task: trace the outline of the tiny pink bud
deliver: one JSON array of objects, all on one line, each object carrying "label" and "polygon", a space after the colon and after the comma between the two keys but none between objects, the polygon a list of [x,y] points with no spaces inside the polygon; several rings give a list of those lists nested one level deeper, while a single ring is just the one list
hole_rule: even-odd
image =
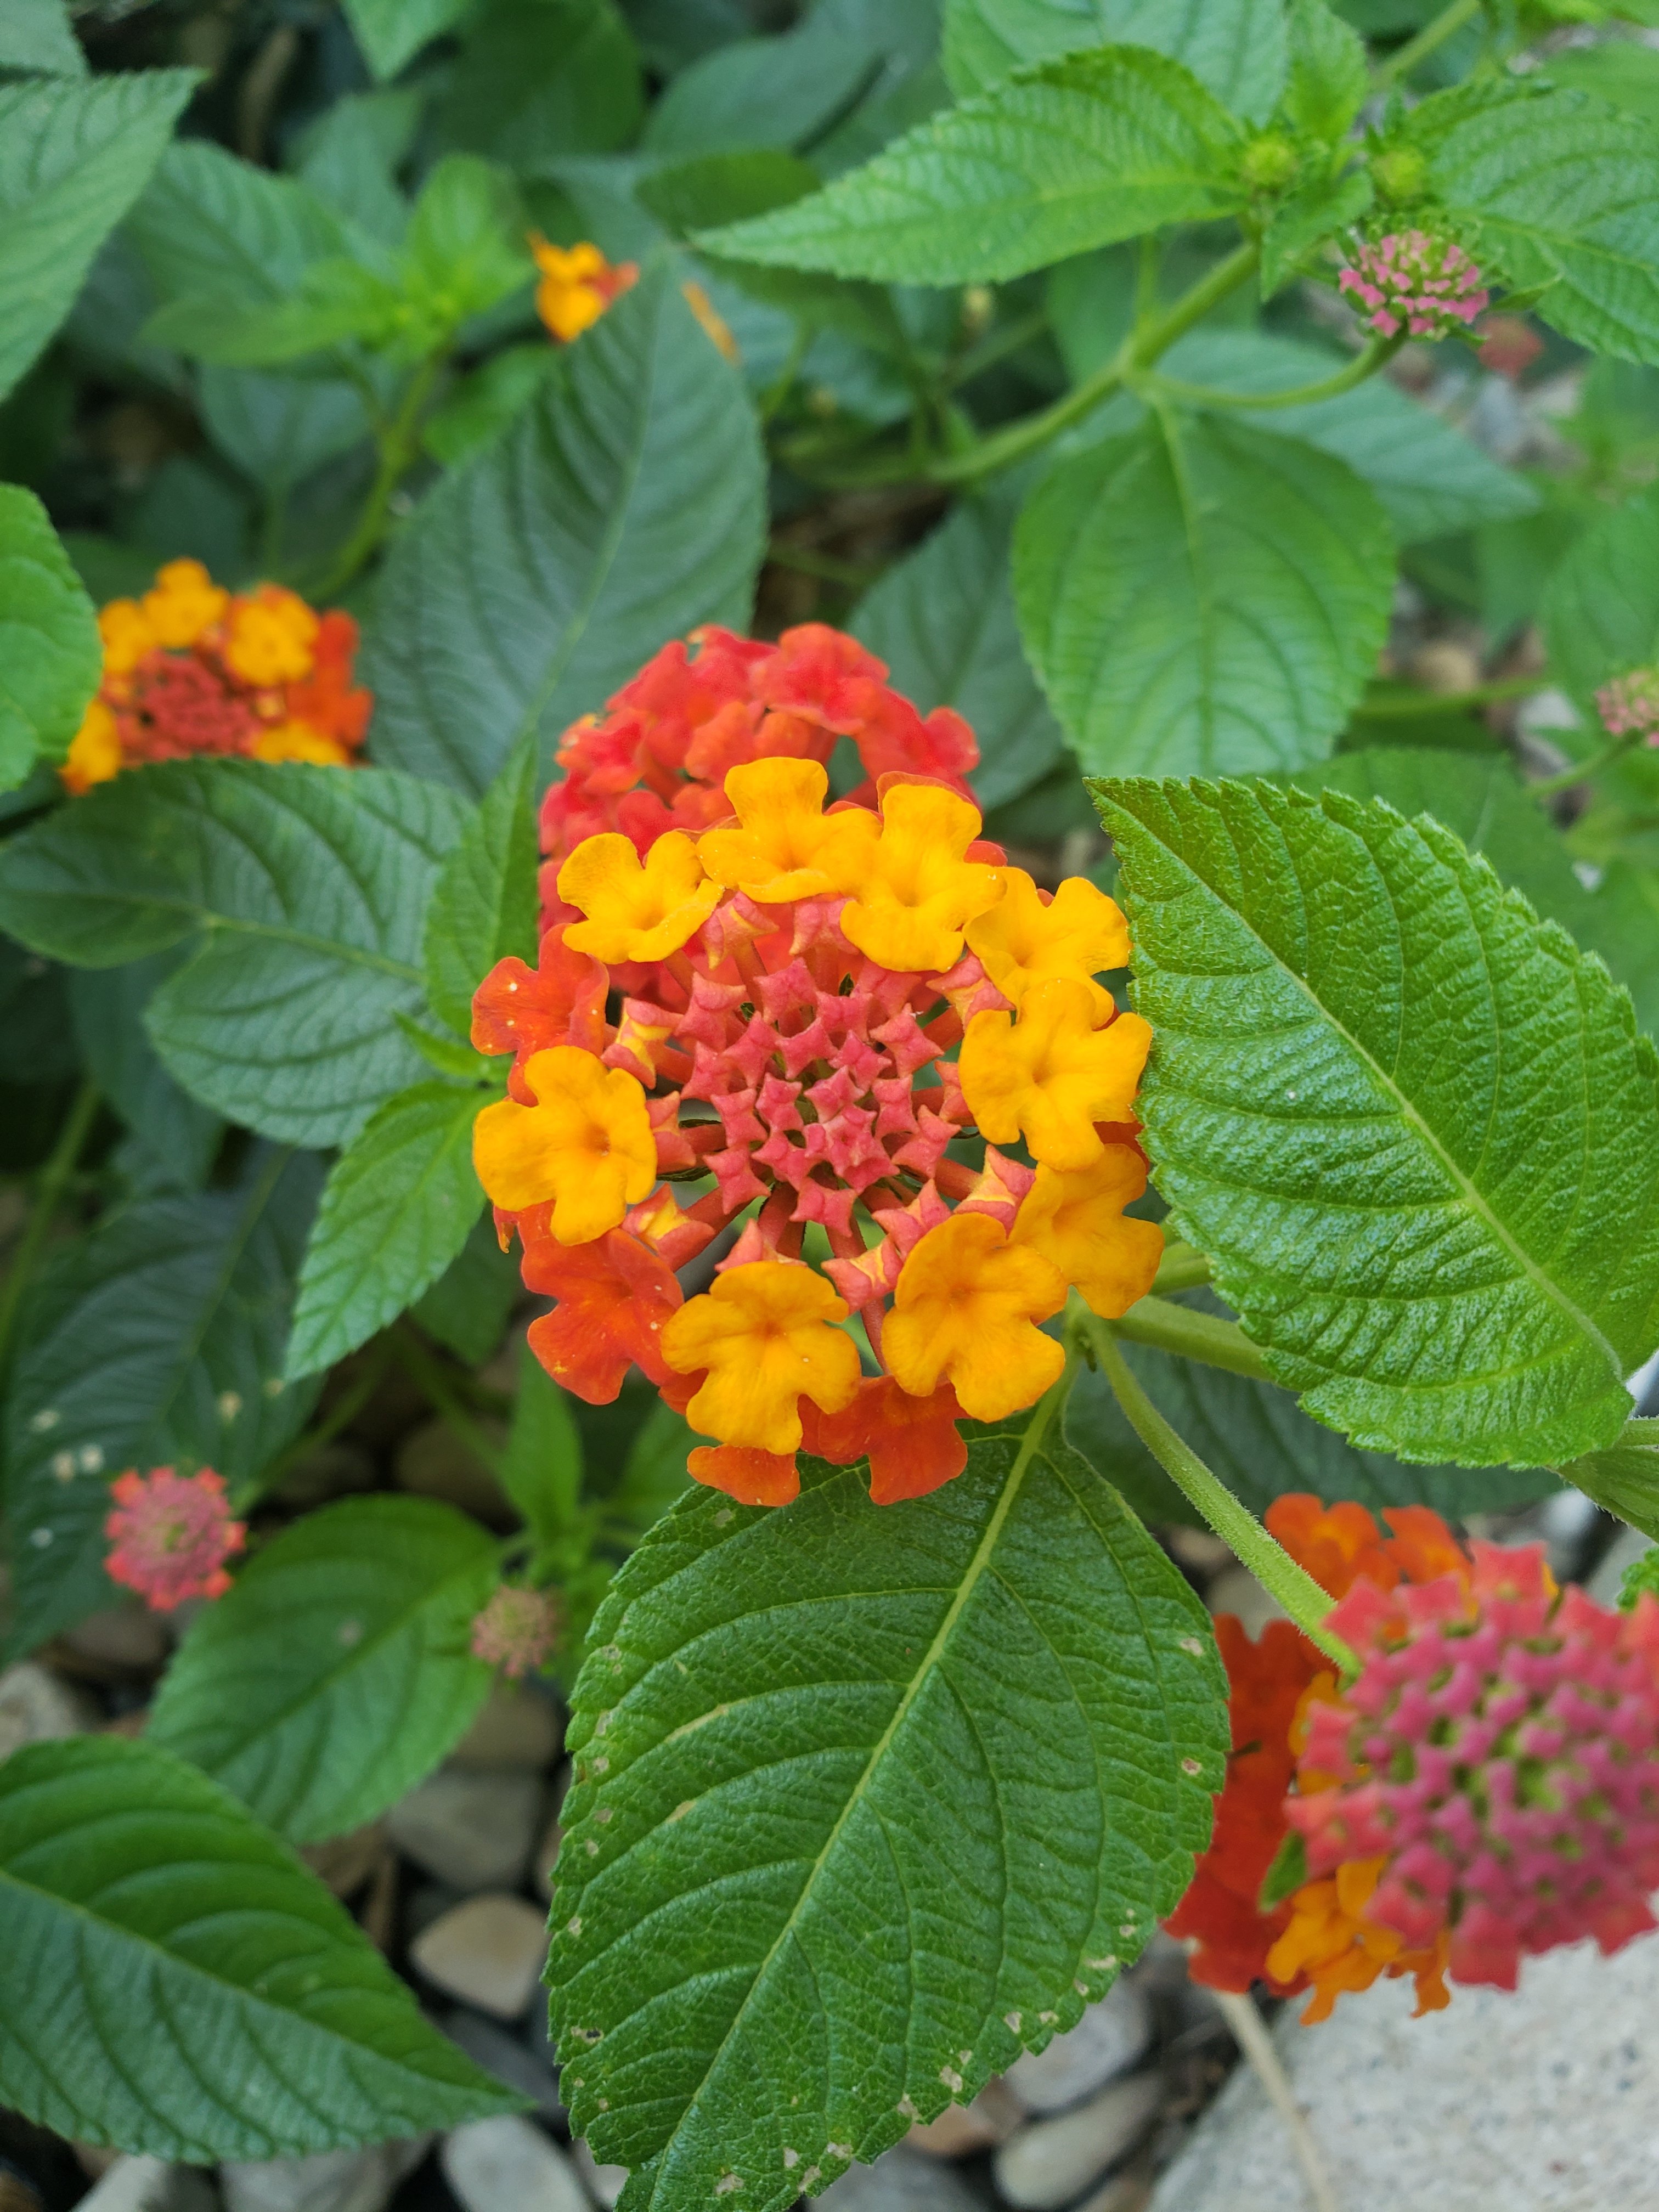
[{"label": "tiny pink bud", "polygon": [[518,1680],[528,1672],[539,1670],[562,1639],[564,1624],[563,1607],[556,1594],[502,1583],[471,1623],[471,1647],[473,1656],[490,1664],[499,1666],[509,1679]]}]

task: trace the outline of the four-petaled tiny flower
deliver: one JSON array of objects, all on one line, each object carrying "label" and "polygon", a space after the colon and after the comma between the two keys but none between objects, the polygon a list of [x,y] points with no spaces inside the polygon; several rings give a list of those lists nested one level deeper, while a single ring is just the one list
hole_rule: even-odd
[{"label": "four-petaled tiny flower", "polygon": [[530,234],[529,244],[540,276],[535,295],[536,312],[553,338],[562,343],[570,343],[598,321],[613,301],[637,281],[638,267],[635,262],[611,264],[598,246],[585,240],[567,249],[554,245],[537,232]]},{"label": "four-petaled tiny flower", "polygon": [[189,1597],[219,1597],[232,1585],[224,1561],[244,1547],[246,1525],[230,1517],[223,1479],[210,1468],[185,1477],[166,1466],[143,1474],[129,1469],[110,1486],[113,1504],[103,1527],[111,1547],[104,1565],[111,1579],[137,1592],[154,1611],[171,1611]]},{"label": "four-petaled tiny flower", "polygon": [[1375,241],[1358,240],[1353,246],[1352,261],[1339,272],[1338,289],[1352,295],[1363,309],[1366,325],[1385,337],[1442,338],[1472,324],[1486,307],[1491,295],[1481,284],[1480,269],[1458,243],[1419,228],[1388,234]]},{"label": "four-petaled tiny flower", "polygon": [[499,1586],[471,1625],[471,1650],[474,1656],[498,1668],[512,1680],[541,1669],[562,1641],[564,1622],[563,1605],[556,1593],[505,1583]]}]

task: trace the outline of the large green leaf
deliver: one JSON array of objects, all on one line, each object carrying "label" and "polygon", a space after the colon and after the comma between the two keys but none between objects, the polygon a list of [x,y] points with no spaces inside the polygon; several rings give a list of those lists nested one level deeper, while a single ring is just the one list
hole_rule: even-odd
[{"label": "large green leaf", "polygon": [[965,1474],[926,1499],[884,1510],[870,1504],[862,1473],[808,1466],[799,1500],[775,1511],[742,1509],[708,1492],[689,1495],[644,1539],[595,1617],[569,1729],[575,1765],[552,1908],[551,2007],[574,2124],[599,2158],[630,2166],[625,2212],[708,2203],[738,2191],[747,2212],[778,2212],[857,2157],[867,2159],[1075,2021],[1139,1949],[1188,1882],[1226,1758],[1223,1686],[1199,1604],[1107,1483],[1030,1415],[971,1442]]},{"label": "large green leaf", "polygon": [[0,345],[0,398],[11,389],[67,314],[100,246],[133,203],[161,155],[173,125],[197,80],[191,70],[122,73],[94,80],[61,76],[0,86],[0,294],[7,307]]},{"label": "large green leaf", "polygon": [[[1654,486],[1601,516],[1573,543],[1556,568],[1546,589],[1541,614],[1553,669],[1589,718],[1594,715],[1594,693],[1613,676],[1659,661],[1659,486]],[[1586,750],[1597,740],[1586,737]]]},{"label": "large green leaf", "polygon": [[186,1094],[162,1066],[143,1020],[154,991],[179,966],[182,955],[178,948],[113,969],[76,970],[68,976],[69,1001],[75,1033],[88,1072],[104,1100],[141,1143],[158,1170],[183,1190],[198,1189],[204,1184],[225,1131],[222,1118]]},{"label": "large green leaf", "polygon": [[483,1194],[471,1162],[473,1119],[489,1095],[477,1087],[439,1080],[418,1084],[389,1099],[340,1155],[330,1173],[301,1276],[286,1370],[291,1378],[326,1370],[393,1319],[434,1284],[460,1250],[483,1205]]},{"label": "large green leaf", "polygon": [[58,1255],[33,1291],[6,1405],[6,1527],[14,1585],[13,1652],[25,1650],[114,1598],[102,1566],[109,1479],[128,1468],[214,1466],[243,1495],[271,1458],[301,1428],[317,1386],[285,1382],[283,1364],[295,1283],[320,1181],[316,1160],[258,1147],[235,1189],[148,1200],[125,1208]]},{"label": "large green leaf", "polygon": [[608,152],[629,144],[637,134],[643,112],[640,66],[631,33],[613,0],[494,0],[475,18],[459,61],[453,69],[441,112],[447,134],[452,143],[479,151],[517,168],[527,169],[552,156]]},{"label": "large green leaf", "polygon": [[293,290],[308,264],[347,252],[345,228],[319,196],[299,179],[279,176],[232,155],[206,138],[172,145],[132,214],[128,228],[161,300],[207,299],[227,306],[257,307],[281,301]]},{"label": "large green leaf", "polygon": [[538,937],[538,849],[533,809],[536,764],[533,746],[522,745],[493,783],[441,870],[428,914],[423,951],[429,1000],[434,1012],[462,1036],[470,1036],[472,998],[480,982],[499,959],[512,954],[533,963]]},{"label": "large green leaf", "polygon": [[1103,43],[1143,45],[1183,64],[1227,108],[1252,120],[1261,121],[1272,110],[1285,79],[1285,38],[1283,0],[945,0],[943,58],[946,75],[957,95],[965,97],[1002,82],[1022,66]]},{"label": "large green leaf", "polygon": [[1226,173],[1238,126],[1187,70],[1145,47],[1117,46],[1042,64],[932,119],[820,193],[775,212],[703,235],[701,243],[726,258],[928,285],[1005,279],[1151,228],[1224,213],[1237,198]]},{"label": "large green leaf", "polygon": [[434,1500],[383,1496],[343,1499],[288,1527],[252,1559],[228,1597],[198,1614],[165,1679],[147,1730],[150,1740],[191,1761],[241,1798],[259,1818],[296,1843],[344,1832],[377,1817],[438,1764],[467,1729],[490,1687],[492,1669],[471,1656],[469,1626],[499,1579],[499,1546],[475,1521]]},{"label": "large green leaf", "polygon": [[746,626],[763,529],[763,467],[752,412],[738,373],[721,359],[680,296],[677,268],[660,262],[561,359],[556,374],[507,434],[430,494],[398,536],[381,575],[362,668],[376,696],[376,758],[479,793],[493,780],[519,738],[535,732],[544,774],[557,736],[580,714],[595,709],[668,639],[707,621]]},{"label": "large green leaf", "polygon": [[316,469],[361,443],[368,436],[368,421],[361,393],[343,380],[209,366],[201,370],[198,404],[204,428],[222,456],[269,493],[283,495]]},{"label": "large green leaf", "polygon": [[963,501],[918,550],[895,564],[864,597],[851,625],[854,634],[888,665],[894,686],[925,712],[942,704],[954,708],[971,724],[979,742],[981,761],[971,781],[981,807],[989,810],[1019,794],[1048,772],[1065,752],[1064,738],[1025,660],[1018,634],[1008,565],[1016,497],[1005,487],[987,495]]},{"label": "large green leaf", "polygon": [[1390,613],[1393,574],[1388,521],[1372,490],[1328,453],[1236,422],[1158,415],[1133,432],[1058,459],[1029,499],[1016,534],[1014,586],[1027,651],[1085,767],[1099,771],[1261,772],[1295,767],[1328,750],[1374,670]]},{"label": "large green leaf", "polygon": [[102,653],[94,608],[36,495],[19,487],[0,484],[0,791],[23,782],[40,756],[61,763],[101,676]]},{"label": "large green leaf", "polygon": [[421,47],[451,27],[467,10],[468,0],[345,0],[346,13],[357,41],[377,81],[393,77]]},{"label": "large green leaf", "polygon": [[1218,1288],[1309,1411],[1365,1449],[1462,1465],[1550,1465],[1611,1442],[1631,1410],[1624,1381],[1659,1338],[1659,1060],[1608,977],[1430,817],[1410,824],[1385,803],[1255,786],[1112,781],[1097,787],[1135,939],[1136,1001],[1154,1026],[1155,1045],[1139,1109],[1174,1227],[1212,1257]]},{"label": "large green leaf", "polygon": [[421,2018],[413,1998],[325,1887],[218,1785],[153,1745],[104,1735],[26,1747],[0,1765],[0,1901],[8,1936],[0,1951],[0,2096],[18,2112],[65,2136],[201,2164],[221,2158],[263,2160],[373,2142],[507,2109],[518,2101]]},{"label": "large green leaf", "polygon": [[161,764],[103,786],[14,841],[0,856],[0,924],[32,946],[76,964],[107,967],[186,941],[193,954],[158,990],[147,1016],[151,1035],[168,1070],[198,1099],[278,1140],[323,1146],[348,1142],[379,1103],[426,1071],[394,1018],[422,1004],[421,928],[438,863],[461,829],[462,810],[447,790],[381,770],[200,761]]}]

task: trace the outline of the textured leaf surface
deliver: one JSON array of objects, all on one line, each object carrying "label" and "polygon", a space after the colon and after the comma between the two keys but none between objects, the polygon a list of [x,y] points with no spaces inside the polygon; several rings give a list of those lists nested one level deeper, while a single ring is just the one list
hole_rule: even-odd
[{"label": "textured leaf surface", "polygon": [[1136,999],[1157,1036],[1139,1110],[1176,1228],[1212,1257],[1218,1288],[1309,1411],[1365,1449],[1463,1465],[1547,1465],[1611,1442],[1631,1410],[1624,1382],[1659,1337],[1659,1062],[1605,971],[1529,908],[1432,818],[1409,824],[1383,803],[1249,787],[1120,781],[1097,787],[1135,937]]},{"label": "textured leaf surface", "polygon": [[[1589,718],[1594,716],[1594,692],[1610,678],[1659,659],[1659,487],[1653,487],[1598,518],[1568,550],[1553,574],[1545,593],[1541,613],[1553,667]],[[1592,719],[1582,741],[1584,750],[1594,750],[1596,724]]]},{"label": "textured leaf surface", "polygon": [[1103,43],[1143,45],[1182,63],[1229,109],[1252,120],[1264,119],[1273,108],[1285,75],[1285,37],[1282,0],[945,0],[943,60],[946,75],[960,97],[1001,82],[1020,66]]},{"label": "textured leaf surface", "polygon": [[0,86],[0,294],[7,304],[0,336],[0,397],[11,389],[68,313],[99,247],[143,188],[197,79],[191,70],[123,73],[92,80],[64,76]]},{"label": "textured leaf surface", "polygon": [[1659,1419],[1632,1419],[1611,1446],[1567,1463],[1561,1468],[1563,1477],[1604,1508],[1659,1541]]},{"label": "textured leaf surface", "polygon": [[434,1011],[463,1037],[470,1035],[472,997],[482,980],[500,958],[514,954],[533,964],[538,937],[538,848],[533,811],[536,767],[533,746],[524,744],[491,787],[441,870],[427,918],[423,948],[428,995]]},{"label": "textured leaf surface", "polygon": [[193,954],[155,994],[148,1018],[150,1033],[169,1071],[198,1099],[276,1139],[323,1146],[349,1141],[380,1102],[426,1071],[393,1018],[422,1004],[421,933],[437,865],[460,831],[462,811],[447,790],[386,772],[222,761],[167,763],[102,787],[12,842],[0,859],[0,924],[29,945],[76,964],[106,967],[188,940]]},{"label": "textured leaf surface", "polygon": [[489,1692],[493,1670],[471,1656],[469,1627],[499,1578],[498,1545],[474,1520],[434,1500],[382,1496],[345,1499],[293,1523],[259,1552],[224,1600],[199,1613],[166,1677],[154,1709],[147,1736],[212,1775],[269,1825],[297,1844],[338,1835],[374,1819],[438,1764],[464,1733]]},{"label": "textured leaf surface", "polygon": [[195,2163],[276,2157],[382,2140],[503,2110],[516,2101],[419,2016],[413,1997],[325,1887],[218,1785],[150,1744],[100,1735],[26,1747],[0,1765],[0,1899],[8,1935],[0,1952],[0,2095],[16,2110],[67,2136]]},{"label": "textured leaf surface", "polygon": [[763,466],[752,410],[738,374],[721,359],[679,295],[677,271],[665,263],[650,271],[574,346],[509,434],[432,493],[398,536],[382,574],[362,667],[378,699],[374,738],[378,759],[478,793],[493,780],[520,737],[536,733],[544,777],[556,737],[580,713],[594,710],[667,640],[707,621],[746,627],[763,532]]},{"label": "textured leaf surface", "polygon": [[206,297],[228,306],[269,304],[288,296],[309,263],[347,252],[346,234],[338,217],[308,185],[238,159],[209,140],[198,138],[170,146],[127,225],[161,299]]},{"label": "textured leaf surface", "polygon": [[291,1377],[323,1370],[364,1342],[421,1296],[459,1254],[484,1202],[471,1159],[472,1123],[486,1094],[477,1089],[436,1080],[402,1091],[376,1113],[331,1170],[302,1270],[286,1368]]},{"label": "textured leaf surface", "polygon": [[1385,635],[1392,591],[1389,526],[1374,494],[1344,465],[1309,447],[1229,421],[1164,417],[1055,462],[1029,499],[1016,534],[1014,587],[1026,649],[1085,767],[1101,772],[1248,773],[1292,768],[1328,750],[1369,678]]},{"label": "textured leaf surface", "polygon": [[870,1505],[860,1472],[810,1468],[799,1501],[770,1513],[737,1508],[714,1493],[688,1497],[644,1540],[595,1618],[569,1735],[575,1762],[552,1913],[552,2008],[574,2121],[599,2158],[630,2166],[626,2212],[709,2203],[729,2191],[752,2212],[777,2212],[856,2157],[868,2158],[1078,2017],[1140,1948],[1187,1882],[1226,1754],[1222,1686],[1201,1610],[1158,1548],[1085,1462],[1033,1430],[981,1435],[964,1475],[925,1500],[884,1510]]},{"label": "textured leaf surface", "polygon": [[33,1288],[6,1407],[7,1527],[14,1583],[13,1652],[26,1650],[115,1597],[102,1566],[109,1479],[128,1467],[213,1465],[243,1494],[271,1457],[298,1432],[316,1395],[315,1385],[284,1383],[283,1357],[295,1279],[320,1180],[317,1161],[259,1148],[236,1189],[142,1201],[119,1212],[58,1255]]},{"label": "textured leaf surface", "polygon": [[725,258],[928,285],[1005,279],[1148,229],[1222,213],[1237,198],[1224,173],[1237,125],[1186,70],[1144,47],[1120,46],[1042,65],[927,122],[823,191],[775,212],[704,235],[702,242]]},{"label": "textured leaf surface", "polygon": [[20,487],[0,484],[0,789],[9,789],[25,780],[40,755],[61,763],[102,673],[102,653],[91,602],[37,497]]}]

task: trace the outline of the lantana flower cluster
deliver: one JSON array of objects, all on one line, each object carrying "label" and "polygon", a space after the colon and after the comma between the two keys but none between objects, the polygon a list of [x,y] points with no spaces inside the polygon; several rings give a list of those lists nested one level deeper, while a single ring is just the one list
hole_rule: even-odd
[{"label": "lantana flower cluster", "polygon": [[1340,1687],[1326,1660],[1287,1622],[1272,1622],[1255,1644],[1230,1616],[1216,1623],[1231,1680],[1234,1750],[1210,1848],[1169,1929],[1194,1941],[1194,1978],[1236,1991],[1260,1978],[1277,1995],[1316,1991],[1304,2019],[1326,2018],[1340,1993],[1367,1989],[1382,1975],[1415,1977],[1419,2014],[1449,2002],[1445,1980],[1515,1988],[1522,1958],[1593,1936],[1606,1954],[1656,1924],[1647,1900],[1659,1885],[1659,1601],[1644,1592],[1630,1614],[1610,1611],[1552,1579],[1541,1547],[1459,1546],[1440,1518],[1422,1507],[1389,1510],[1386,1539],[1361,1506],[1283,1498],[1267,1514],[1268,1528],[1339,1601],[1328,1624],[1360,1657],[1358,1677]]},{"label": "lantana flower cluster", "polygon": [[558,1593],[503,1582],[471,1623],[470,1646],[472,1656],[498,1668],[513,1681],[541,1669],[562,1640],[565,1612]]},{"label": "lantana flower cluster", "polygon": [[[868,1457],[878,1504],[924,1494],[962,1471],[961,1415],[994,1422],[1033,1403],[1060,1375],[1063,1349],[1043,1328],[1074,1285],[1097,1313],[1118,1316],[1149,1289],[1163,1245],[1157,1226],[1123,1215],[1146,1186],[1133,1106],[1151,1032],[1095,979],[1127,960],[1127,927],[1114,902],[1081,877],[1048,896],[981,836],[980,812],[958,786],[973,741],[954,714],[923,718],[884,685],[885,670],[851,641],[817,629],[766,647],[711,631],[695,659],[673,646],[562,748],[571,772],[544,816],[553,912],[535,967],[503,960],[477,993],[472,1036],[480,1051],[514,1054],[507,1097],[478,1115],[474,1158],[504,1238],[519,1234],[526,1285],[557,1302],[530,1330],[530,1345],[556,1380],[594,1403],[611,1400],[635,1364],[712,1443],[692,1451],[691,1474],[751,1504],[782,1504],[797,1492],[799,1448],[844,1464]],[[830,805],[824,758],[838,735],[852,736],[876,778],[866,796]],[[686,1297],[676,1271],[739,1223],[707,1290]]]},{"label": "lantana flower cluster", "polygon": [[1376,240],[1356,240],[1350,261],[1339,273],[1338,287],[1358,301],[1366,325],[1389,339],[1405,334],[1419,338],[1440,339],[1471,325],[1489,304],[1490,293],[1481,283],[1480,269],[1461,245],[1424,230],[1389,233]]},{"label": "lantana flower cluster", "polygon": [[533,231],[528,240],[538,272],[535,301],[538,315],[551,337],[560,343],[569,343],[599,320],[611,304],[638,280],[638,264],[629,261],[611,264],[598,245],[584,240],[563,249]]},{"label": "lantana flower cluster", "polygon": [[352,683],[359,629],[351,616],[336,609],[320,614],[288,588],[268,582],[236,594],[215,583],[203,563],[185,559],[166,563],[142,598],[112,600],[98,616],[103,649],[103,677],[60,772],[68,789],[77,794],[131,767],[199,755],[237,755],[264,760],[347,764],[362,743],[372,710],[372,694]]},{"label": "lantana flower cluster", "polygon": [[170,1612],[189,1598],[217,1598],[232,1587],[225,1561],[246,1545],[246,1524],[232,1517],[223,1478],[210,1468],[185,1476],[167,1466],[141,1474],[133,1468],[119,1475],[111,1486],[112,1504],[104,1526],[110,1548],[104,1565],[110,1579],[137,1592],[153,1611]]},{"label": "lantana flower cluster", "polygon": [[1639,738],[1649,746],[1659,745],[1659,669],[1642,666],[1613,679],[1595,693],[1595,702],[1605,729],[1612,737]]}]

